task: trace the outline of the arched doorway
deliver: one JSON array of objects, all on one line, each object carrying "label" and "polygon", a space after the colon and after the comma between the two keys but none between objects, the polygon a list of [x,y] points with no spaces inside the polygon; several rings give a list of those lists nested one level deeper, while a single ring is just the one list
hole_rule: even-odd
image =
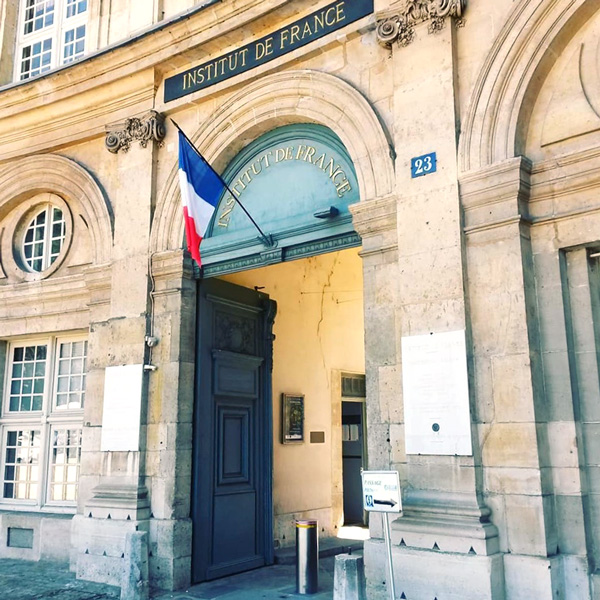
[{"label": "arched doorway", "polygon": [[[342,142],[327,128],[312,124],[296,124],[277,128],[259,137],[238,154],[223,173],[231,191],[224,194],[202,247],[203,271],[198,290],[198,321],[194,431],[194,490],[192,504],[194,532],[193,577],[198,582],[272,563],[274,544],[293,544],[295,518],[318,518],[323,535],[334,535],[343,521],[342,446],[342,382],[351,374],[364,377],[362,264],[358,255],[359,237],[353,229],[349,206],[360,199],[355,169]],[[240,199],[269,239],[263,239],[239,206]],[[288,408],[293,405],[296,417],[292,418]]]}]

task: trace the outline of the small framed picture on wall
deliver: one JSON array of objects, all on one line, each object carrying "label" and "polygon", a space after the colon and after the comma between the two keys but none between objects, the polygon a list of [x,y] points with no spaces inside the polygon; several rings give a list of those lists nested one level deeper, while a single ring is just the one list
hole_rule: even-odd
[{"label": "small framed picture on wall", "polygon": [[300,443],[304,442],[304,396],[297,394],[288,394],[284,393],[282,396],[282,444]]}]

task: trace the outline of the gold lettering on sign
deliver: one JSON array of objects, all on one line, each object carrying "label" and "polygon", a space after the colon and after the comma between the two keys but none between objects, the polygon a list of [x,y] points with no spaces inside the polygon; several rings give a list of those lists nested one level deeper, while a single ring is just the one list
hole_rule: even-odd
[{"label": "gold lettering on sign", "polygon": [[352,190],[352,186],[344,170],[336,161],[334,157],[328,157],[326,152],[319,153],[316,147],[306,144],[300,144],[296,147],[292,146],[280,147],[266,152],[256,159],[242,172],[238,172],[238,177],[230,187],[234,195],[229,197],[221,204],[220,213],[217,223],[219,227],[225,228],[229,226],[232,212],[236,204],[236,197],[240,197],[252,180],[270,168],[273,164],[293,160],[306,162],[319,168],[334,184],[338,198],[342,198],[344,194]]},{"label": "gold lettering on sign", "polygon": [[289,49],[296,44],[306,39],[318,34],[327,27],[332,27],[346,21],[346,15],[344,11],[345,1],[341,1],[335,5],[330,7],[326,10],[322,10],[306,19],[303,25],[295,24],[280,30],[279,35],[279,50]]},{"label": "gold lettering on sign", "polygon": [[[246,66],[249,48],[243,48],[226,56],[219,58],[192,71],[185,74],[183,78],[183,90],[186,90],[195,85],[200,85],[206,82],[209,83],[217,77],[223,77],[235,72],[238,68],[242,68]],[[272,37],[264,42],[261,52],[266,53],[262,56],[268,56],[272,51]]]},{"label": "gold lettering on sign", "polygon": [[218,226],[221,227],[227,228],[229,224],[230,219],[230,215],[237,201],[231,196],[226,200],[224,208],[219,217],[218,222]]},{"label": "gold lettering on sign", "polygon": [[272,54],[273,52],[273,37],[269,37],[263,41],[257,43],[256,48],[256,60],[260,60]]}]

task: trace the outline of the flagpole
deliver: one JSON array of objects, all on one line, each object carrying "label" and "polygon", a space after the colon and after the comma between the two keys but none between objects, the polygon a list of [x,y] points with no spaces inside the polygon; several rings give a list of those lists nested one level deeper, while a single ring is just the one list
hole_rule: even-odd
[{"label": "flagpole", "polygon": [[228,192],[244,212],[258,231],[264,244],[269,247],[274,246],[272,237],[265,234],[238,198],[231,190],[228,185],[218,173],[213,168],[207,160],[202,155],[178,124],[171,118],[170,120],[184,137],[199,157],[219,178],[222,182]]}]

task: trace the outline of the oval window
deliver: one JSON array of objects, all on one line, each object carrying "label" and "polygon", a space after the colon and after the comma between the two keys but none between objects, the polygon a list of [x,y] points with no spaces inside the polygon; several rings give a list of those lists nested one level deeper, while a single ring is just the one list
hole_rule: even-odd
[{"label": "oval window", "polygon": [[60,254],[66,237],[66,221],[62,210],[51,204],[47,204],[36,213],[26,228],[23,240],[22,251],[23,261],[29,270],[35,272],[41,272],[49,268],[56,260]]}]

